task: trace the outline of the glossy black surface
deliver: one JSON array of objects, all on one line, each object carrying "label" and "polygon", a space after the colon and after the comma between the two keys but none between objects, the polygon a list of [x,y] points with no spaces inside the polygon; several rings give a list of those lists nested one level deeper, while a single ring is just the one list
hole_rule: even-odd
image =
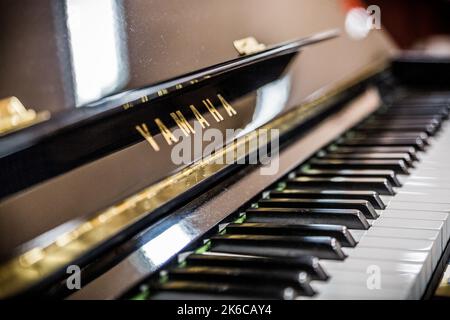
[{"label": "glossy black surface", "polygon": [[[256,96],[257,90],[280,79],[299,48],[336,37],[336,33],[330,32],[276,46],[259,53],[227,62],[146,88],[122,93],[97,102],[95,108],[82,108],[69,111],[41,124],[9,135],[3,138],[0,148],[0,165],[3,169],[0,175],[0,179],[6,182],[0,191],[0,198],[35,184],[143,140],[143,138],[135,128],[143,123],[147,124],[149,131],[160,144],[164,142],[161,133],[153,120],[158,118],[172,130],[177,125],[169,113],[180,111],[191,124],[195,118],[189,106],[194,105],[201,114],[211,123],[215,123],[214,119],[202,103],[207,98],[219,109],[220,103],[218,95],[223,96],[235,109],[239,115],[233,119],[228,119],[217,125],[218,128],[241,129],[247,132],[262,125],[284,111],[285,105],[266,104],[260,105],[265,101],[248,100],[250,95]],[[160,163],[164,163],[151,183],[166,175],[173,170],[164,151],[154,159]],[[278,82],[285,88],[278,88],[279,91],[288,90],[289,80]],[[287,97],[281,97],[281,104]],[[257,110],[263,108],[272,110]]]}]

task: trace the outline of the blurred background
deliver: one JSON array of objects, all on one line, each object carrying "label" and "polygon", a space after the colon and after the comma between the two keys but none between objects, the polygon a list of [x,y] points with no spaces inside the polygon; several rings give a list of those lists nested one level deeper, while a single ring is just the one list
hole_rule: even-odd
[{"label": "blurred background", "polygon": [[450,52],[450,0],[372,0],[368,1],[352,0],[345,0],[346,5],[350,7],[359,5],[366,7],[370,5],[377,5],[381,8],[382,22],[383,26],[387,29],[399,47],[403,49],[426,49],[434,52],[438,51],[442,53]]}]

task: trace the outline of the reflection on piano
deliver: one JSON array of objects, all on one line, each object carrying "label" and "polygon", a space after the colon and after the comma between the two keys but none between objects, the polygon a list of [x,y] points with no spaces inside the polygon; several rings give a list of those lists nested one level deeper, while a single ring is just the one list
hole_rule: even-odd
[{"label": "reflection on piano", "polygon": [[[0,297],[39,297],[78,299],[415,299],[432,298],[450,256],[450,169],[449,164],[450,58],[399,53],[383,30],[372,30],[365,39],[352,39],[344,31],[351,27],[339,2],[319,1],[279,1],[266,4],[255,14],[260,1],[208,3],[213,13],[197,12],[201,1],[158,3],[156,9],[146,2],[66,0],[63,5],[48,1],[35,13],[34,26],[24,26],[0,41],[6,70],[0,77],[0,113],[2,120],[0,143]],[[28,35],[47,38],[48,45],[30,42],[31,59],[19,45],[4,45]],[[276,160],[276,170],[264,175],[265,163],[248,161],[265,149],[272,164]],[[8,4],[8,20],[17,14],[30,15],[24,0]],[[190,17],[189,24],[181,19],[160,19],[160,15],[173,10],[173,17]],[[6,66],[15,60],[29,62],[17,71]],[[263,130],[275,132],[260,144]],[[47,78],[41,74],[42,66],[49,68]],[[104,26],[88,34],[97,23]],[[186,161],[173,161],[176,153]],[[190,146],[179,154],[183,142]],[[223,160],[232,153],[232,162]]]}]

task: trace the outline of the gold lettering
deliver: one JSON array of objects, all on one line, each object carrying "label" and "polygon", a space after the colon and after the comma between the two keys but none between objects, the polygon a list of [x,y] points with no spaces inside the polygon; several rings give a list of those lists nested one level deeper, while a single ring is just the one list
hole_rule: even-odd
[{"label": "gold lettering", "polygon": [[158,91],[158,96],[162,96],[168,94],[168,90],[167,89],[163,89]]},{"label": "gold lettering", "polygon": [[163,123],[159,118],[156,118],[155,121],[167,143],[172,146],[172,142],[178,142],[178,140],[172,133]]},{"label": "gold lettering", "polygon": [[190,108],[195,116],[198,122],[201,124],[202,128],[205,128],[210,126],[209,122],[207,121],[195,107],[194,105],[190,105]]},{"label": "gold lettering", "polygon": [[236,110],[219,94],[217,94],[218,97],[222,104],[222,105],[225,109],[230,117],[237,114]]},{"label": "gold lettering", "polygon": [[179,110],[175,112],[177,113],[170,113],[171,116],[174,120],[178,126],[183,132],[185,136],[189,136],[191,132],[192,133],[195,134],[195,132],[191,125],[189,123],[181,112]]},{"label": "gold lettering", "polygon": [[152,147],[155,151],[159,151],[160,149],[158,145],[150,133],[146,124],[144,123],[140,125],[138,125],[135,127],[136,129],[145,139]]},{"label": "gold lettering", "polygon": [[209,99],[205,99],[207,100],[202,100],[203,103],[207,108],[217,122],[220,122],[224,120],[222,116],[217,110],[214,106]]}]

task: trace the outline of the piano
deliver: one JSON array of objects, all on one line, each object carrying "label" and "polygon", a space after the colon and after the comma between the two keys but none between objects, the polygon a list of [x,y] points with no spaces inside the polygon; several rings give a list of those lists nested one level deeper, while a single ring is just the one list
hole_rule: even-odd
[{"label": "piano", "polygon": [[383,28],[368,28],[365,20],[375,18],[364,8],[348,7],[348,1],[304,0],[248,1],[161,1],[101,0],[31,1],[22,0],[1,2],[0,81],[0,298],[180,300],[231,299],[324,300],[432,299],[447,266],[450,253],[450,123],[450,57],[400,51]]}]

